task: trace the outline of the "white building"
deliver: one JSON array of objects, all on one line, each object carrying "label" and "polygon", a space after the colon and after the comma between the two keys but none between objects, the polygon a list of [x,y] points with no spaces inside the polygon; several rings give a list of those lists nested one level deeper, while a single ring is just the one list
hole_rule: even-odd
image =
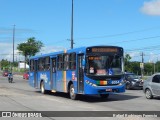
[{"label": "white building", "polygon": [[[18,68],[21,69],[21,68],[25,68],[25,64],[24,61],[20,61],[18,64]],[[30,68],[29,67],[28,63],[27,65],[26,63],[26,69]]]}]

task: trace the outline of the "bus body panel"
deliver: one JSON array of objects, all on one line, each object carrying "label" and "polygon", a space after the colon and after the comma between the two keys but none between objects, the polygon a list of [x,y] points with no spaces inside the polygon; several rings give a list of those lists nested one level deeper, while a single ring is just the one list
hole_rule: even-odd
[{"label": "bus body panel", "polygon": [[28,81],[30,86],[34,87],[34,75],[35,73],[34,72],[30,72],[29,75],[29,80]]},{"label": "bus body panel", "polygon": [[[118,93],[125,92],[125,84],[112,85],[111,82],[114,80],[107,80],[106,82],[111,85],[100,86],[96,86],[96,80],[91,79],[85,76],[84,79],[84,87],[85,85],[84,89],[85,87],[84,92],[84,94],[107,94]],[[115,80],[120,83],[122,82],[122,79],[117,80],[119,79]]]},{"label": "bus body panel", "polygon": [[50,83],[50,72],[48,71],[41,71],[39,72],[38,73],[38,88],[40,88],[41,81],[43,81],[45,86],[46,91],[47,90],[51,90]]}]

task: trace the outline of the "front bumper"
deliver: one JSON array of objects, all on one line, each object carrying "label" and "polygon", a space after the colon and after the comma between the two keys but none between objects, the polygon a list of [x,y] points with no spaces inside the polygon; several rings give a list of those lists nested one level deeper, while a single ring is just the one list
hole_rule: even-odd
[{"label": "front bumper", "polygon": [[109,94],[120,93],[125,92],[125,84],[112,86],[93,86],[86,84],[85,87],[85,92],[84,90],[85,94]]}]

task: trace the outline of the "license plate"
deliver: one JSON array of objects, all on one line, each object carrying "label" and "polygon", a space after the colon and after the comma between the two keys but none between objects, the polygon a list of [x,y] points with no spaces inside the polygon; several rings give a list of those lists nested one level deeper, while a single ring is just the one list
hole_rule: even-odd
[{"label": "license plate", "polygon": [[107,92],[112,92],[112,89],[106,89]]}]

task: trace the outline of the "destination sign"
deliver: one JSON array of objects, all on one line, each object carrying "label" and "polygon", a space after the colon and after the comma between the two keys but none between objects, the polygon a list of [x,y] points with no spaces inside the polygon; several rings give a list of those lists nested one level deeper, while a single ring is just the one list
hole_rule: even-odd
[{"label": "destination sign", "polygon": [[92,60],[101,60],[101,56],[97,57],[98,56],[89,56],[89,58],[87,59]]},{"label": "destination sign", "polygon": [[98,48],[91,48],[91,51],[94,52],[102,52],[100,53],[106,52],[110,52],[114,53],[118,52],[118,49],[116,48],[100,48],[96,47]]}]

